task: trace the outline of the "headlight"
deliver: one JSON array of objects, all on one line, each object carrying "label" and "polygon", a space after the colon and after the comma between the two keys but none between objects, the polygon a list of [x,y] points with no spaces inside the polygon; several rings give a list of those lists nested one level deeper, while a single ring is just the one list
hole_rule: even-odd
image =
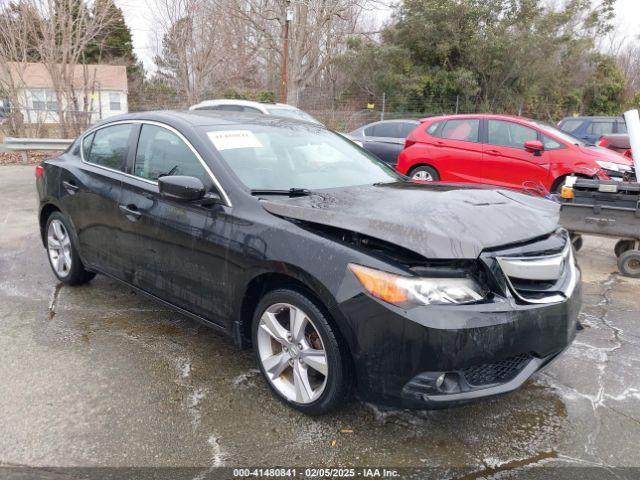
[{"label": "headlight", "polygon": [[618,172],[627,172],[631,170],[631,167],[627,165],[614,163],[613,162],[601,161],[598,160],[597,163],[602,169]]},{"label": "headlight", "polygon": [[420,305],[438,305],[474,303],[486,299],[487,291],[470,278],[428,278],[401,276],[353,264],[349,264],[350,269],[369,293],[373,296],[392,304],[405,308]]}]

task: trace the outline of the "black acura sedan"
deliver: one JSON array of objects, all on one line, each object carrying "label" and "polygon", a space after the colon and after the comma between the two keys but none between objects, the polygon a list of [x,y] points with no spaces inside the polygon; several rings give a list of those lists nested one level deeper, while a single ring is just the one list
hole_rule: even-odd
[{"label": "black acura sedan", "polygon": [[410,182],[358,146],[319,125],[269,116],[194,111],[141,113],[111,118],[87,130],[61,155],[43,162],[36,170],[41,236],[53,271],[60,281],[73,286],[90,281],[96,273],[107,275],[152,296],[191,317],[229,334],[240,347],[253,346],[259,366],[274,394],[289,405],[308,414],[321,414],[342,403],[355,390],[364,401],[427,409],[513,391],[565,349],[574,338],[580,301],[580,276],[567,233],[559,227],[556,203],[515,192],[476,186]]}]

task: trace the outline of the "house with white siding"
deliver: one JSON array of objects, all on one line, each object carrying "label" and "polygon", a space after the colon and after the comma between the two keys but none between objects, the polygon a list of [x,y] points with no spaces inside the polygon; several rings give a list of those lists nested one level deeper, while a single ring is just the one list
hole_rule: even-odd
[{"label": "house with white siding", "polygon": [[[91,117],[89,124],[108,117],[128,112],[128,96],[126,67],[122,65],[102,65],[96,64],[82,65],[78,64],[73,67],[73,89],[75,101],[70,98],[64,98],[60,106],[49,69],[43,63],[27,63],[9,62],[0,71],[0,97],[5,96],[4,102],[15,104],[9,106],[13,112],[19,111],[25,124],[54,124],[59,122],[59,114],[61,109],[67,112],[84,112]],[[14,92],[13,102],[3,94],[3,90]]]}]

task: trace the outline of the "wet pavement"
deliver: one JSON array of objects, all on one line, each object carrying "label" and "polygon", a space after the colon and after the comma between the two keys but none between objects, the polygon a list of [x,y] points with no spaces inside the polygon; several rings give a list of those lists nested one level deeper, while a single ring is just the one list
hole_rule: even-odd
[{"label": "wet pavement", "polygon": [[59,285],[50,270],[38,235],[33,167],[0,167],[0,427],[0,465],[27,466],[174,466],[210,469],[216,466],[360,466],[433,467],[439,476],[457,478],[503,477],[538,465],[640,467],[640,282],[617,274],[612,240],[587,238],[578,258],[584,274],[584,308],[580,318],[584,327],[569,350],[560,359],[518,391],[499,398],[449,410],[415,412],[381,409],[355,401],[330,416],[309,419],[276,401],[257,371],[250,351],[238,351],[227,338],[104,277],[98,276],[88,285],[74,288]]}]

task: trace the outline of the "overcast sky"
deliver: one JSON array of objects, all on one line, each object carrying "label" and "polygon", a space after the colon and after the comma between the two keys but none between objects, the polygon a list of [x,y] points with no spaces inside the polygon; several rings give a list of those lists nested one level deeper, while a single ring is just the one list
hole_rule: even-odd
[{"label": "overcast sky", "polygon": [[[151,9],[154,0],[115,0],[117,5],[124,11],[125,19],[132,32],[135,51],[139,58],[143,60],[146,68],[151,71],[155,68],[152,61],[155,50],[155,37],[153,33],[153,25]],[[640,0],[617,0],[617,6],[616,33],[619,38],[625,38],[628,42],[640,35]],[[379,16],[384,19],[389,13],[379,12]]]}]

